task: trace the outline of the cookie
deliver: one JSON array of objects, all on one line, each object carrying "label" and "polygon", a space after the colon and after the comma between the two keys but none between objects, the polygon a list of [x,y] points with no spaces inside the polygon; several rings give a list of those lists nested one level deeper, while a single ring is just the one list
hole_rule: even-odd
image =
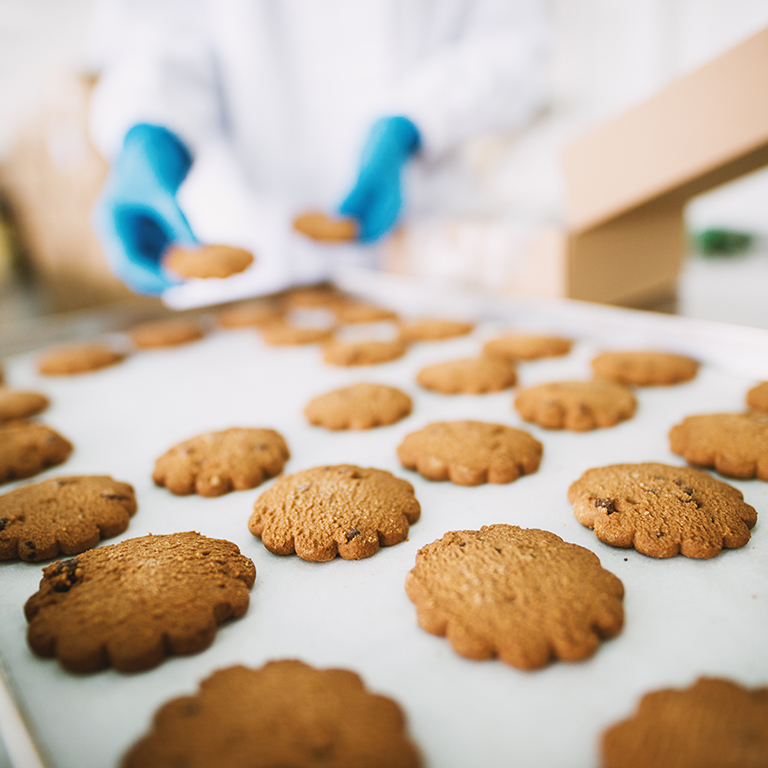
[{"label": "cookie", "polygon": [[327,561],[339,556],[344,559],[356,560],[374,555],[380,546],[389,546],[405,541],[410,526],[420,518],[420,507],[411,484],[383,470],[345,465],[312,468],[279,479],[257,499],[249,523],[250,532],[261,539],[267,550],[279,555],[297,554],[300,558],[311,561]]},{"label": "cookie", "polygon": [[708,559],[718,554],[724,548],[740,548],[750,540],[750,529],[755,525],[757,518],[756,510],[745,502],[739,490],[699,470],[656,463],[620,464],[587,470],[569,489],[568,498],[574,506],[574,514],[581,524],[594,530],[598,539],[609,545],[628,548],[633,547],[641,553],[658,558],[666,558],[681,554],[690,558]]},{"label": "cookie", "polygon": [[408,349],[407,345],[402,339],[396,339],[384,341],[371,339],[358,341],[333,339],[323,346],[323,361],[329,364],[341,366],[373,365],[388,362],[402,357]]},{"label": "cookie", "polygon": [[28,626],[27,640],[34,653],[41,657],[56,657],[64,668],[73,672],[94,672],[111,666],[122,672],[142,671],[158,665],[167,655],[186,655],[202,651],[213,642],[218,624],[245,613],[249,603],[249,591],[255,580],[255,569],[251,560],[241,555],[237,546],[228,541],[209,538],[193,532],[165,535],[150,535],[92,549],[73,559],[57,562],[45,568],[38,592],[30,597],[24,608]]},{"label": "cookie", "polygon": [[205,433],[175,445],[156,461],[152,477],[155,484],[165,487],[175,495],[188,495],[194,493],[208,497],[216,497],[234,490],[247,490],[258,486],[263,481],[280,473],[290,456],[287,445],[280,434],[270,429],[231,428],[223,431]]},{"label": "cookie", "polygon": [[435,481],[449,480],[458,485],[473,486],[485,483],[504,484],[515,480],[522,475],[531,474],[538,470],[543,450],[542,444],[526,432],[502,425],[475,421],[435,422],[418,431],[408,434],[397,449],[398,458],[404,467],[418,471],[425,478]]},{"label": "cookie", "polygon": [[277,302],[266,300],[257,300],[236,305],[220,312],[216,319],[219,326],[226,329],[233,329],[247,327],[263,327],[277,321],[282,317],[283,311]]},{"label": "cookie", "polygon": [[679,424],[674,426],[669,433],[670,449],[673,453],[683,456],[688,463],[705,467],[713,467],[723,475],[744,479],[757,478],[768,482],[768,414],[753,412],[745,414],[735,413],[706,414],[687,417]]},{"label": "cookie", "polygon": [[260,328],[262,340],[270,346],[294,346],[312,344],[323,342],[331,338],[333,332],[332,328],[307,327],[295,325],[287,321],[279,320]]},{"label": "cookie", "polygon": [[768,763],[768,687],[749,689],[729,680],[703,677],[686,689],[662,689],[643,695],[637,710],[631,717],[608,728],[603,734],[601,742],[602,768],[668,768],[672,765],[676,768],[764,768]]},{"label": "cookie", "polygon": [[573,431],[583,431],[611,427],[634,416],[638,401],[626,386],[610,381],[597,379],[590,381],[566,381],[546,383],[521,390],[514,399],[514,406],[524,420],[548,429],[565,429]]},{"label": "cookie", "polygon": [[572,340],[563,337],[542,335],[515,333],[510,333],[488,341],[483,345],[483,353],[512,361],[517,360],[531,360],[548,357],[562,356],[568,354],[572,347]]},{"label": "cookie", "polygon": [[218,278],[225,278],[242,272],[250,266],[254,260],[253,254],[244,249],[225,245],[214,245],[210,244],[195,248],[183,248],[179,246],[172,246],[163,259],[163,267],[173,273],[184,278],[197,278],[201,279]]},{"label": "cookie", "polygon": [[334,312],[339,323],[346,324],[369,323],[397,319],[397,315],[394,311],[372,304],[362,301],[348,299],[334,303],[331,308]]},{"label": "cookie", "polygon": [[125,531],[137,507],[133,489],[129,484],[116,481],[107,476],[90,476],[86,477],[61,477],[22,487],[0,496],[0,560],[19,559],[33,561],[49,559],[61,553],[68,555],[78,554],[97,545],[101,538],[110,538]]},{"label": "cookie", "polygon": [[58,465],[66,461],[73,449],[72,444],[58,433],[43,424],[21,420],[14,420],[0,425],[0,483],[31,477],[49,467]]},{"label": "cookie", "polygon": [[197,321],[180,318],[173,318],[164,320],[154,321],[138,325],[131,330],[130,337],[134,345],[141,349],[152,349],[172,347],[189,343],[203,338],[204,332]]},{"label": "cookie", "polygon": [[55,348],[47,351],[38,359],[37,364],[38,373],[49,376],[72,375],[90,372],[114,365],[124,360],[126,356],[104,344],[96,343],[88,343]]},{"label": "cookie", "polygon": [[412,399],[400,390],[386,385],[365,383],[358,384],[333,391],[312,399],[304,410],[305,416],[311,424],[332,430],[365,429],[392,424],[409,415],[412,409]]},{"label": "cookie", "polygon": [[296,660],[271,661],[258,669],[235,666],[218,670],[202,681],[196,694],[173,699],[162,706],[155,715],[150,732],[132,747],[122,761],[122,768],[157,768],[182,765],[191,768],[246,766],[250,768],[320,768],[418,768],[423,764],[417,749],[408,737],[404,715],[398,704],[390,698],[368,692],[358,674],[342,669],[317,669]]},{"label": "cookie", "polygon": [[746,402],[749,408],[765,413],[768,413],[768,382],[762,382],[748,391],[746,398]]},{"label": "cookie", "polygon": [[13,420],[26,418],[37,414],[45,410],[49,405],[49,399],[40,393],[15,390],[0,387],[0,423]]},{"label": "cookie", "polygon": [[595,377],[611,380],[620,383],[640,386],[671,385],[691,380],[696,376],[699,365],[697,361],[685,356],[655,351],[616,351],[602,353],[593,359],[591,364]]},{"label": "cookie", "polygon": [[399,320],[400,337],[408,343],[423,341],[435,341],[468,335],[473,331],[474,327],[473,323],[442,319],[428,318],[417,320]]},{"label": "cookie", "polygon": [[517,381],[516,371],[511,363],[497,358],[479,357],[451,361],[426,367],[417,374],[417,383],[424,388],[444,394],[480,394],[504,390],[512,387]]},{"label": "cookie", "polygon": [[282,301],[288,309],[308,309],[331,308],[340,302],[347,301],[346,295],[329,283],[322,283],[311,285],[294,287],[289,289],[281,295]]},{"label": "cookie", "polygon": [[309,211],[296,217],[293,222],[294,230],[316,241],[329,242],[349,242],[357,240],[359,231],[359,226],[356,220],[352,218],[333,218],[320,211]]},{"label": "cookie", "polygon": [[616,636],[623,626],[623,586],[620,580],[601,566],[597,557],[587,549],[564,541],[550,532],[500,524],[482,527],[479,531],[452,531],[418,551],[415,567],[408,574],[405,585],[408,596],[416,606],[419,625],[431,634],[446,636],[455,652],[470,659],[486,659],[496,656],[509,665],[522,669],[536,669],[554,659],[576,661],[594,655],[601,639]]}]

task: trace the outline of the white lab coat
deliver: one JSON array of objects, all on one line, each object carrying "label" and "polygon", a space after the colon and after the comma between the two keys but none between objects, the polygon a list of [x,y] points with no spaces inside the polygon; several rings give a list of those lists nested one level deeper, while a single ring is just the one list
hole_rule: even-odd
[{"label": "white lab coat", "polygon": [[[482,133],[520,126],[539,108],[544,90],[547,31],[542,0],[196,0],[104,0],[94,23],[94,60],[102,74],[92,102],[91,133],[106,158],[114,157],[128,128],[139,121],[163,125],[178,135],[191,150],[196,162],[178,197],[193,229],[201,239],[236,243],[255,250],[257,261],[245,274],[221,282],[233,283],[222,298],[245,294],[282,288],[289,283],[327,278],[330,262],[327,252],[290,233],[290,218],[306,208],[333,210],[354,183],[361,146],[372,123],[380,116],[405,115],[417,125],[422,143],[415,173],[428,178],[430,167],[445,161],[454,147]],[[413,193],[429,198],[429,183],[415,183]],[[204,289],[185,286],[172,292],[191,294]]]}]

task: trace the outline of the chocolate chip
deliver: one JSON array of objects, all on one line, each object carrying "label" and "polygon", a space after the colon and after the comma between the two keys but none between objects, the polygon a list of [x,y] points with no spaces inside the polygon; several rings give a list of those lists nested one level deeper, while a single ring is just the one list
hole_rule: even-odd
[{"label": "chocolate chip", "polygon": [[11,522],[9,518],[0,518],[0,532],[2,532],[8,524],[9,523]]},{"label": "chocolate chip", "polygon": [[611,499],[606,499],[598,498],[594,500],[594,506],[598,508],[602,508],[606,510],[606,514],[608,515],[612,514],[617,511],[615,507],[615,500]]},{"label": "chocolate chip", "polygon": [[692,488],[687,486],[682,488],[683,492],[690,496],[692,496],[694,492]]},{"label": "chocolate chip", "polygon": [[466,545],[466,543],[464,542],[460,542],[459,545],[459,547],[465,547]]},{"label": "chocolate chip", "polygon": [[28,549],[33,551],[36,550],[36,542],[32,540],[28,540],[28,541],[23,542],[23,546]]},{"label": "chocolate chip", "polygon": [[113,500],[129,500],[129,497],[107,491],[104,491],[99,495],[103,498]]},{"label": "chocolate chip", "polygon": [[70,560],[60,562],[51,567],[46,576],[49,579],[52,589],[57,592],[66,592],[77,583],[78,579],[76,574],[76,570],[79,565],[79,561],[75,558]]},{"label": "chocolate chip", "polygon": [[347,542],[351,541],[355,538],[360,535],[360,531],[356,528],[351,528],[346,534],[346,538]]},{"label": "chocolate chip", "polygon": [[500,548],[496,547],[494,548],[500,555],[502,552],[502,550]]}]

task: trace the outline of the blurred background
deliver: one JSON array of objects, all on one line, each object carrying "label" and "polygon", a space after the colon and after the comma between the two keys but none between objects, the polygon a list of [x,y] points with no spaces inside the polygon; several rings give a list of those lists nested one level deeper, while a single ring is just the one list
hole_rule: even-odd
[{"label": "blurred background", "polygon": [[[768,26],[768,4],[763,0],[548,0],[554,39],[547,108],[523,131],[481,137],[462,148],[459,163],[463,192],[446,198],[439,218],[427,210],[413,218],[407,247],[386,255],[390,268],[501,289],[514,277],[515,251],[529,254],[531,242],[559,229],[563,220],[563,184],[559,150],[569,139],[646,98],[671,81]],[[89,49],[89,31],[95,0],[0,0],[0,325],[35,316],[129,300],[130,292],[109,274],[88,223],[90,211],[107,167],[89,142],[85,115],[94,74]],[[686,315],[768,328],[768,171],[764,168],[697,198],[687,206],[686,220],[692,243],[678,289],[677,310]],[[712,229],[733,234],[726,237],[698,237]]]}]

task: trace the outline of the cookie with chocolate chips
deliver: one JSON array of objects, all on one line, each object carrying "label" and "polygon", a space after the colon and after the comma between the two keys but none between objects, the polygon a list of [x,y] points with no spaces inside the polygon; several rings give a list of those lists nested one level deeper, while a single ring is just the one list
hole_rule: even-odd
[{"label": "cookie with chocolate chips", "polygon": [[626,719],[609,727],[601,737],[602,768],[669,768],[701,768],[706,765],[721,768],[762,768],[768,764],[768,687],[748,688],[727,679],[701,677],[689,688],[656,690],[643,696],[635,713]]},{"label": "cookie with chocolate chips", "polygon": [[279,766],[303,768],[417,768],[423,764],[418,751],[407,734],[404,713],[392,698],[369,693],[358,674],[343,669],[317,669],[297,660],[271,661],[259,669],[236,666],[218,670],[202,681],[196,694],[173,699],[162,706],[155,716],[151,730],[129,750],[122,762],[123,768],[156,768],[173,765],[201,768],[220,765],[272,768]]},{"label": "cookie with chocolate chips", "polygon": [[712,467],[722,474],[731,477],[743,479],[757,478],[768,482],[768,413],[753,411],[748,413],[721,413],[690,416],[672,428],[669,434],[670,449],[673,453],[683,456],[689,464],[705,467]]},{"label": "cookie with chocolate chips", "polygon": [[73,449],[72,444],[58,433],[45,425],[24,420],[13,420],[0,425],[0,483],[31,477],[49,467],[58,465],[66,461]]},{"label": "cookie with chocolate chips", "polygon": [[373,556],[381,546],[390,546],[406,540],[410,526],[420,518],[420,507],[411,484],[383,470],[346,465],[316,467],[283,477],[257,499],[249,523],[249,532],[260,538],[267,550],[280,555],[296,554],[303,559],[313,561],[327,561],[339,556],[344,559],[359,559]]},{"label": "cookie with chocolate chips", "polygon": [[266,479],[279,474],[290,455],[286,442],[279,433],[271,429],[247,428],[231,428],[223,431],[204,433],[174,446],[157,459],[152,477],[157,485],[164,486],[175,495],[188,495],[194,493],[209,497],[219,496],[234,490],[238,491],[254,488]]},{"label": "cookie with chocolate chips", "polygon": [[636,398],[628,387],[614,382],[602,380],[572,381],[549,382],[521,390],[514,399],[514,406],[523,419],[549,429],[565,429],[579,432],[611,427],[634,416],[637,405]]},{"label": "cookie with chocolate chips", "polygon": [[306,417],[311,424],[324,427],[331,430],[366,429],[392,424],[409,415],[412,408],[411,398],[399,389],[381,384],[360,383],[332,391],[314,398],[309,402],[304,411]]},{"label": "cookie with chocolate chips", "polygon": [[516,370],[513,364],[503,359],[485,356],[481,357],[455,360],[425,367],[417,375],[417,383],[424,388],[444,394],[480,394],[505,390],[513,386],[517,380]]},{"label": "cookie with chocolate chips", "polygon": [[125,531],[137,507],[133,489],[129,484],[116,481],[107,476],[80,476],[76,477],[61,477],[22,487],[0,496],[0,560],[17,559],[38,561],[52,558],[59,554],[73,555],[95,547],[102,538],[110,538]]},{"label": "cookie with chocolate chips", "polygon": [[525,431],[498,424],[475,421],[434,422],[420,430],[407,435],[397,449],[398,458],[404,467],[418,471],[426,479],[438,481],[449,480],[457,485],[473,486],[485,483],[509,483],[524,475],[538,471],[543,451],[542,444]]},{"label": "cookie with chocolate chips", "polygon": [[111,666],[122,672],[137,672],[157,666],[167,655],[186,655],[202,651],[213,642],[218,624],[244,614],[249,605],[249,591],[255,582],[255,569],[251,560],[243,556],[236,545],[228,541],[209,538],[193,532],[165,535],[150,535],[92,549],[71,560],[55,563],[45,568],[39,590],[26,602],[24,610],[28,623],[27,640],[34,653],[41,657],[56,657],[64,668],[73,672],[94,672]]},{"label": "cookie with chocolate chips", "polygon": [[34,392],[16,390],[0,387],[0,423],[14,420],[27,418],[39,414],[49,406],[49,399],[44,395]]},{"label": "cookie with chocolate chips", "polygon": [[415,566],[407,576],[405,587],[409,598],[416,604],[419,625],[431,634],[446,636],[455,652],[470,659],[487,659],[497,656],[507,664],[522,669],[536,669],[554,659],[576,661],[594,655],[601,640],[617,635],[623,624],[623,586],[620,580],[601,566],[597,557],[587,549],[564,541],[550,532],[499,524],[483,527],[478,531],[453,531],[419,550]]},{"label": "cookie with chocolate chips", "polygon": [[614,465],[587,470],[569,489],[568,497],[573,505],[576,518],[584,525],[593,529],[600,540],[609,545],[628,548],[633,547],[644,554],[658,558],[671,557],[679,553],[687,557],[704,559],[714,557],[724,548],[743,547],[750,539],[750,529],[756,524],[756,510],[745,502],[739,490],[699,470],[656,463]]}]

